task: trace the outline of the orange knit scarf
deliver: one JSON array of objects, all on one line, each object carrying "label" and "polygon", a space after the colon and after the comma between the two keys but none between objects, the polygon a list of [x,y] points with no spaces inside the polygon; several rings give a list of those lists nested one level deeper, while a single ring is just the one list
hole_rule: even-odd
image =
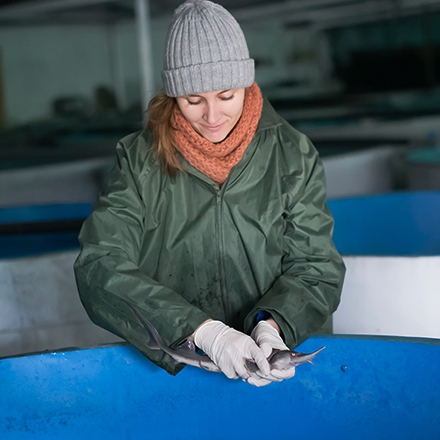
[{"label": "orange knit scarf", "polygon": [[242,114],[237,124],[226,138],[221,142],[217,143],[213,143],[207,140],[195,131],[190,124],[184,117],[178,107],[176,106],[174,126],[175,130],[174,134],[175,146],[190,164],[207,176],[211,178],[218,186],[222,185],[228,176],[232,168],[239,162],[252,139],[256,131],[261,116],[263,100],[258,84],[254,82],[253,85],[246,89]]}]

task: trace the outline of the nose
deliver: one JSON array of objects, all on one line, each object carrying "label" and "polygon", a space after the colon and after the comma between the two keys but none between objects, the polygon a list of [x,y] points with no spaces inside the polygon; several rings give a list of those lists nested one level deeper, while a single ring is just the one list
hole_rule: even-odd
[{"label": "nose", "polygon": [[206,105],[205,109],[204,118],[207,123],[211,125],[215,125],[220,119],[220,108],[218,103],[216,102],[207,102]]}]

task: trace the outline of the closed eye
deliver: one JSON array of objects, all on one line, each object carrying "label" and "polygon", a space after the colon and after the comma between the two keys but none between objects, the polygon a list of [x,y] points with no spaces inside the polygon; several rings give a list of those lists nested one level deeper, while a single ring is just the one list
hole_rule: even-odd
[{"label": "closed eye", "polygon": [[235,95],[234,94],[228,97],[221,97],[219,98],[223,101],[228,101],[233,99]]}]

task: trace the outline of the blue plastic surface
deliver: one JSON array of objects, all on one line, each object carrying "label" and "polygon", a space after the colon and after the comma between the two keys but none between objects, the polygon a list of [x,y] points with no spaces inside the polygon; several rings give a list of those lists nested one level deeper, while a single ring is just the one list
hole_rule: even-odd
[{"label": "blue plastic surface", "polygon": [[220,373],[211,373],[189,366],[174,378],[155,366],[131,346],[118,346],[33,355],[0,360],[0,439],[5,440],[42,439],[107,439],[178,439],[229,440],[260,439],[417,440],[438,440],[440,436],[440,340],[392,339],[383,338],[367,339],[329,336],[311,338],[300,347],[301,351],[311,351],[323,345],[327,348],[315,359],[315,363],[299,366],[293,379],[261,388],[256,388],[244,382],[229,380]]},{"label": "blue plastic surface", "polygon": [[347,255],[394,255],[399,256],[440,255],[440,191],[428,191],[426,192],[406,192],[381,195],[329,200],[328,205],[335,219],[335,225],[333,238],[336,246],[340,253]]},{"label": "blue plastic surface", "polygon": [[10,223],[44,221],[66,220],[86,218],[90,214],[92,205],[89,203],[66,203],[62,204],[58,204],[36,205],[28,206],[6,207],[0,208],[0,223]]},{"label": "blue plastic surface", "polygon": [[40,234],[27,234],[0,236],[0,259],[6,259],[26,257],[45,254],[53,252],[59,252],[79,249],[78,231],[70,232],[56,232]]},{"label": "blue plastic surface", "polygon": [[[367,196],[329,200],[328,205],[335,219],[334,241],[339,251],[345,255],[400,255],[417,256],[440,255],[440,191],[428,191],[426,192],[404,192],[373,196]],[[0,236],[0,258],[8,258],[78,248],[77,232],[57,233],[47,234],[29,234]],[[92,208],[90,202],[53,205],[39,205],[21,208],[0,208],[0,223],[65,220],[86,218],[90,213]]]},{"label": "blue plastic surface", "polygon": [[[43,254],[54,252],[71,250],[79,248],[78,235],[78,230],[68,231],[62,231],[50,230],[50,223],[47,223],[47,232],[12,234],[4,234],[0,235],[0,258],[13,258],[24,257]],[[91,203],[67,203],[65,204],[35,205],[31,206],[19,207],[0,208],[0,224],[26,223],[41,222],[53,222],[69,220],[80,220],[84,219],[91,213],[92,207]]]}]

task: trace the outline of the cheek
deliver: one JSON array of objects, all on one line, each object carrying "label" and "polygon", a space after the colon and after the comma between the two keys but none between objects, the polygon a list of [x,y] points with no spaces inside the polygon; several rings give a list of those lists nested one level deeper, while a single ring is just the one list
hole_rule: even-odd
[{"label": "cheek", "polygon": [[182,114],[187,121],[191,122],[195,120],[197,120],[197,106],[190,106],[187,102],[187,101],[178,97],[176,100],[179,108]]},{"label": "cheek", "polygon": [[243,104],[241,103],[237,103],[231,108],[229,113],[233,119],[237,119],[241,116],[243,108]]},{"label": "cheek", "polygon": [[192,107],[186,106],[184,107],[180,107],[180,109],[183,115],[189,122],[193,123],[198,121],[201,117],[201,113],[200,109],[195,106],[194,108]]}]

